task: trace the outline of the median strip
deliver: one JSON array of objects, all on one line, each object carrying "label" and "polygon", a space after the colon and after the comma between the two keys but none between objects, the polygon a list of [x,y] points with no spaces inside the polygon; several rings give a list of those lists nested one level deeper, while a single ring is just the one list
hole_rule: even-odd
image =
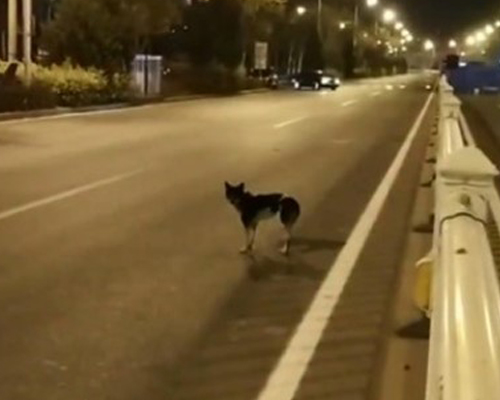
[{"label": "median strip", "polygon": [[0,221],[4,220],[29,211],[76,196],[83,193],[87,192],[128,179],[143,172],[142,168],[126,173],[117,175],[88,184],[41,199],[0,212]]}]

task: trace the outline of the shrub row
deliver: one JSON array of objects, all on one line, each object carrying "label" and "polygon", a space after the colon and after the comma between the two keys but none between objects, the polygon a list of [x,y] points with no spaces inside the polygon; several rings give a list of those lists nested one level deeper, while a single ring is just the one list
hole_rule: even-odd
[{"label": "shrub row", "polygon": [[[127,77],[120,75],[108,77],[101,71],[95,70],[88,70],[66,64],[58,66],[44,67],[37,65],[33,65],[31,86],[24,83],[24,71],[22,65],[18,70],[18,82],[10,84],[0,84],[0,111],[28,110],[42,108],[50,108],[58,106],[67,107],[74,107],[105,104],[116,102],[125,101],[130,98],[129,81]],[[7,63],[0,63],[0,74],[7,68]]]}]

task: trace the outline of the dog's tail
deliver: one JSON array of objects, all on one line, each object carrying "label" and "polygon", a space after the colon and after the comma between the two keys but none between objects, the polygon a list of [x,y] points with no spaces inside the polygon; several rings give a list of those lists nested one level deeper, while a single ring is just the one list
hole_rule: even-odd
[{"label": "dog's tail", "polygon": [[289,230],[294,226],[298,219],[301,213],[300,205],[297,200],[291,197],[283,197],[280,202],[280,219],[284,226]]}]

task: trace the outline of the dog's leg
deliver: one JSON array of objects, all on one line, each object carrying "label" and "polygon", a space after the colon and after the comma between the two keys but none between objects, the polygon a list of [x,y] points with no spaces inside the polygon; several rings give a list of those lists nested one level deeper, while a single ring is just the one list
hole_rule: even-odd
[{"label": "dog's leg", "polygon": [[256,226],[250,226],[245,229],[246,234],[246,243],[245,245],[240,251],[242,254],[249,253],[252,251],[255,238],[256,230]]},{"label": "dog's leg", "polygon": [[284,226],[285,230],[285,241],[280,251],[283,255],[288,255],[289,253],[290,243],[292,236],[292,226],[286,225]]},{"label": "dog's leg", "polygon": [[300,215],[300,206],[298,202],[294,198],[286,197],[281,200],[281,204],[280,219],[285,229],[286,234],[284,246],[281,249],[281,253],[288,256],[292,234],[292,230]]}]

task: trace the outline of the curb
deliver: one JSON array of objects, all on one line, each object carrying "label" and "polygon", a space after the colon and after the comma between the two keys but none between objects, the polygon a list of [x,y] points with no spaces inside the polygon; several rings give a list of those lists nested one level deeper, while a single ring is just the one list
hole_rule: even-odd
[{"label": "curb", "polygon": [[169,97],[157,98],[142,101],[140,100],[127,103],[119,103],[97,106],[75,107],[76,108],[66,107],[59,107],[51,109],[45,109],[25,111],[20,111],[0,113],[0,122],[4,122],[28,119],[32,119],[70,114],[82,114],[99,111],[107,111],[138,107],[166,103],[170,103],[208,99],[212,99],[224,97],[229,97],[262,93],[269,91],[269,89],[264,88],[244,90],[232,95],[182,95]]}]

